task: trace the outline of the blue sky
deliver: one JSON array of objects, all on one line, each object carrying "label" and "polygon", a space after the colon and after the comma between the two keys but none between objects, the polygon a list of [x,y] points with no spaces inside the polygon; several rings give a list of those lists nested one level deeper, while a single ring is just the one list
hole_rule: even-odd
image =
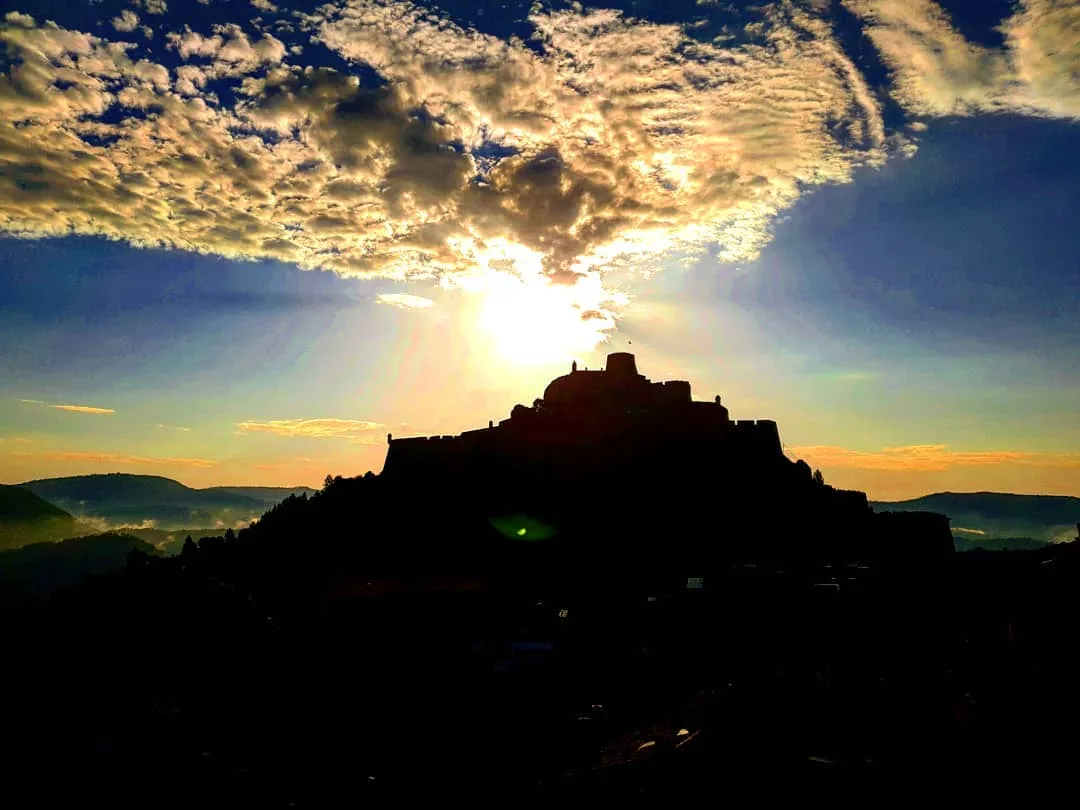
[{"label": "blue sky", "polygon": [[193,484],[317,484],[326,473],[353,475],[381,467],[386,433],[446,433],[481,425],[532,399],[573,360],[598,365],[608,350],[633,350],[645,375],[690,379],[702,399],[720,392],[736,418],[775,417],[789,453],[822,468],[827,480],[886,499],[946,489],[1080,494],[1080,274],[1077,267],[1080,172],[1079,4],[1068,2],[934,4],[928,0],[722,4],[630,4],[621,9],[468,4],[343,3],[334,11],[266,4],[139,1],[50,7],[25,2],[6,17],[0,103],[10,122],[0,128],[0,382],[0,481],[117,470],[169,475]]}]

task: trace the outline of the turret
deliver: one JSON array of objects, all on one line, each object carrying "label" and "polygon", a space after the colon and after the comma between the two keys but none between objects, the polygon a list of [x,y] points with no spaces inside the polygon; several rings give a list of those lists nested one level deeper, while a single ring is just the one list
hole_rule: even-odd
[{"label": "turret", "polygon": [[608,374],[621,378],[631,378],[639,376],[636,366],[635,356],[631,353],[618,352],[607,355],[606,370]]}]

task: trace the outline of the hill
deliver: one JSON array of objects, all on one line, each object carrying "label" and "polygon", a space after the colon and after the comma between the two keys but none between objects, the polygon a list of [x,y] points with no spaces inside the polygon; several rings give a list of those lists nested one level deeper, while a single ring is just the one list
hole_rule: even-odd
[{"label": "hill", "polygon": [[200,491],[225,493],[255,499],[269,505],[277,504],[289,496],[312,495],[317,491],[311,488],[302,486],[289,488],[285,487],[242,487],[219,486],[207,488]]},{"label": "hill", "polygon": [[106,533],[93,536],[71,538],[58,542],[43,542],[0,553],[0,605],[9,606],[17,603],[41,599],[57,589],[73,584],[88,575],[104,573],[124,567],[132,550],[154,555],[154,548],[138,538],[122,534]]},{"label": "hill", "polygon": [[996,537],[988,538],[981,536],[970,537],[959,534],[954,536],[954,546],[957,551],[1035,551],[1048,548],[1054,544],[1028,537]]},{"label": "hill", "polygon": [[[319,805],[362,790],[376,803],[427,799],[426,790],[496,801],[520,794],[581,801],[587,794],[562,779],[575,773],[590,780],[589,798],[611,798],[613,780],[624,779],[626,797],[668,799],[805,778],[798,793],[878,777],[884,786],[910,775],[913,750],[927,775],[958,772],[967,786],[1016,767],[1018,738],[1035,775],[1069,770],[1058,740],[1076,726],[1075,599],[1080,543],[1023,551],[955,555],[947,519],[933,511],[873,513],[862,493],[837,490],[782,452],[777,426],[768,420],[732,420],[719,400],[696,402],[682,381],[655,384],[635,373],[631,356],[616,354],[603,372],[576,371],[554,381],[532,407],[516,406],[507,420],[453,437],[390,439],[383,473],[332,479],[318,493],[288,497],[248,529],[188,544],[172,558],[131,553],[125,569],[56,592],[39,615],[17,624],[5,649],[18,665],[4,761],[39,789],[61,770],[78,791],[94,779],[137,803],[152,794],[186,807],[210,794],[267,806],[287,800]],[[58,739],[71,742],[45,761],[37,754]],[[158,678],[148,687],[136,680],[142,672]]]},{"label": "hill", "polygon": [[172,479],[159,476],[113,473],[34,480],[20,485],[23,489],[62,507],[79,518],[97,522],[105,528],[151,525],[166,530],[203,526],[234,526],[256,519],[271,505],[298,491],[311,491],[303,488],[219,487],[204,489],[194,489]]},{"label": "hill", "polygon": [[176,554],[181,551],[185,538],[189,536],[196,542],[205,537],[217,537],[222,535],[223,530],[219,528],[189,528],[170,530],[151,528],[124,528],[123,534],[137,538],[153,546],[157,553],[166,556]]},{"label": "hill", "polygon": [[[944,514],[949,517],[958,548],[969,545],[979,547],[990,541],[1017,540],[1027,539],[1041,543],[1063,542],[1073,539],[1077,533],[1076,525],[1080,518],[1080,498],[1067,496],[1043,495],[1023,495],[987,492],[964,493],[942,492],[900,502],[871,502],[874,509],[893,511],[930,511]],[[1001,542],[996,542],[987,547],[1001,548]],[[1019,548],[1015,543],[1007,547]]]},{"label": "hill", "polygon": [[32,492],[15,486],[0,485],[0,551],[17,548],[31,543],[50,542],[71,536],[79,531],[78,523],[72,515]]}]

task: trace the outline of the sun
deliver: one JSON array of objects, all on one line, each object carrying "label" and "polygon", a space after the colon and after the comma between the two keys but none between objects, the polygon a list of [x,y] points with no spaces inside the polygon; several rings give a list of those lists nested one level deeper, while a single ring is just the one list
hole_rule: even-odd
[{"label": "sun", "polygon": [[628,302],[625,295],[606,289],[598,271],[581,272],[570,282],[555,281],[545,272],[542,254],[507,240],[489,240],[483,249],[472,252],[477,263],[474,271],[454,276],[448,283],[467,293],[470,299],[466,315],[475,341],[483,346],[483,352],[516,366],[535,366],[563,362],[586,355],[607,339],[617,322],[617,311]]},{"label": "sun", "polygon": [[478,308],[476,326],[480,333],[487,338],[494,353],[517,364],[536,365],[560,361],[585,354],[602,342],[613,324],[608,316],[596,310],[584,310],[573,287],[540,279],[528,281],[506,274],[501,274],[491,279]]}]

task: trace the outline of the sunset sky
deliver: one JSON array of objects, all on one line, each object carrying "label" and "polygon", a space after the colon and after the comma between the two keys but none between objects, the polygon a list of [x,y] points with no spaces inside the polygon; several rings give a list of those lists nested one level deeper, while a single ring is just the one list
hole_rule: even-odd
[{"label": "sunset sky", "polygon": [[0,482],[113,470],[164,475],[192,485],[319,485],[326,473],[354,475],[381,468],[388,434],[454,433],[506,417],[516,402],[529,403],[572,362],[599,367],[608,351],[634,351],[640,371],[655,380],[689,379],[701,400],[721,394],[734,418],[775,418],[789,456],[821,468],[827,481],[886,500],[968,490],[1080,494],[1080,0],[813,0],[749,3],[720,0],[646,0],[600,5],[459,1],[428,5],[360,0],[302,5],[266,0],[154,0],[83,2],[13,0],[0,34]]}]

